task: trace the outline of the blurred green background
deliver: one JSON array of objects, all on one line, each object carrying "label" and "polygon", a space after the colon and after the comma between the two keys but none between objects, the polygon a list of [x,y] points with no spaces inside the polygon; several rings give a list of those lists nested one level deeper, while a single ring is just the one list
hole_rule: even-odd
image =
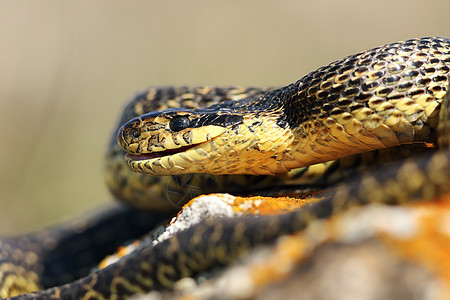
[{"label": "blurred green background", "polygon": [[13,234],[37,229],[112,201],[103,182],[103,153],[124,101],[136,91],[152,85],[190,84],[275,86],[288,84],[320,66],[349,54],[397,40],[433,35],[450,37],[449,15],[450,4],[449,0],[433,1],[393,1],[329,0],[307,1],[290,0],[266,1],[99,1],[4,1],[0,4],[0,235]]}]

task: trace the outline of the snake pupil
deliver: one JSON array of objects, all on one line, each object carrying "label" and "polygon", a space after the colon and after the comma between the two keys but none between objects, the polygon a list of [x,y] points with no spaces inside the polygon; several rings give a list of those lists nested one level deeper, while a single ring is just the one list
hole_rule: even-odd
[{"label": "snake pupil", "polygon": [[179,116],[174,118],[170,121],[169,126],[171,130],[177,132],[187,128],[190,124],[190,121],[188,117],[184,116]]}]

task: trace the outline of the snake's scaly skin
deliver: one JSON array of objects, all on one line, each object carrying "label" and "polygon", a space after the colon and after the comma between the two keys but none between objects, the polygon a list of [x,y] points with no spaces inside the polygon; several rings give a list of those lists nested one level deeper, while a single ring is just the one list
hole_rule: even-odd
[{"label": "snake's scaly skin", "polygon": [[[365,151],[416,142],[438,142],[441,149],[406,160],[392,163],[361,177],[356,183],[338,185],[335,191],[321,201],[289,214],[259,217],[242,217],[218,221],[207,220],[155,246],[148,246],[110,266],[69,284],[17,297],[21,299],[61,298],[66,299],[117,299],[156,289],[171,288],[176,280],[221,265],[227,264],[257,244],[271,242],[281,235],[304,229],[314,219],[325,218],[351,205],[360,205],[373,202],[396,203],[432,198],[450,192],[450,154],[448,150],[450,127],[447,90],[450,65],[450,40],[439,38],[424,38],[395,43],[353,55],[316,70],[290,86],[265,92],[257,89],[171,88],[154,89],[137,97],[127,108],[121,123],[130,120],[119,130],[118,141],[128,153],[127,160],[133,170],[154,175],[173,175],[164,179],[167,186],[182,173],[243,174],[271,174],[284,172],[313,163],[321,162]],[[170,211],[167,199],[159,198],[152,204],[145,204],[145,192],[160,193],[154,186],[158,177],[129,174],[117,157],[124,153],[112,143],[109,154],[109,169],[116,172],[109,175],[109,184],[114,193],[129,202],[136,200],[140,206]],[[227,184],[240,179],[255,180],[259,177],[222,175],[216,182]],[[266,177],[270,184],[279,182],[283,177]],[[234,95],[244,100],[227,102]],[[182,108],[151,112],[157,110],[183,106]],[[143,186],[138,186],[141,177],[146,179]],[[215,105],[207,109],[202,108],[211,104]],[[167,98],[164,103],[157,100]]]},{"label": "snake's scaly skin", "polygon": [[204,109],[191,110],[175,109],[149,113],[133,119],[123,126],[119,134],[118,142],[129,154],[126,158],[131,168],[137,172],[153,175],[187,174],[192,173],[270,175],[278,173],[285,173],[293,169],[375,149],[384,148],[430,139],[431,133],[436,125],[438,107],[446,93],[449,56],[445,54],[448,50],[447,40],[430,40],[423,39],[387,45],[344,58],[319,69],[288,86],[268,92],[260,97],[220,104]]}]

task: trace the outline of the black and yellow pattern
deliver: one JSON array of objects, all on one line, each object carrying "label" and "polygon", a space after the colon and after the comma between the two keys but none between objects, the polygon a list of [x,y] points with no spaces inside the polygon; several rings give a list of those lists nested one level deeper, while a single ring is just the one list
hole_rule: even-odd
[{"label": "black and yellow pattern", "polygon": [[[281,235],[304,229],[313,220],[328,217],[351,206],[377,202],[395,204],[432,198],[450,192],[449,114],[447,93],[450,67],[450,40],[442,38],[422,38],[387,45],[344,58],[307,75],[295,83],[279,89],[212,88],[208,87],[152,89],[140,94],[126,107],[118,137],[119,143],[128,153],[127,160],[133,170],[153,175],[172,175],[164,177],[147,176],[129,171],[122,159],[124,152],[112,142],[108,155],[108,183],[115,195],[137,206],[162,211],[173,210],[173,201],[184,201],[182,192],[177,199],[168,197],[167,190],[182,191],[186,182],[200,187],[200,192],[234,190],[239,193],[247,186],[275,186],[306,172],[297,168],[371,150],[413,143],[438,143],[440,149],[382,166],[350,183],[343,183],[327,191],[324,199],[294,212],[277,216],[242,217],[218,221],[207,220],[155,246],[148,245],[108,267],[65,285],[17,297],[21,299],[61,298],[66,299],[120,299],[136,293],[173,287],[176,280],[228,263],[258,244],[271,242]],[[19,251],[42,254],[19,243],[5,251],[0,262],[0,292],[10,287],[32,277],[22,266],[15,266],[7,254]],[[249,175],[282,173],[292,171],[290,175],[260,177]],[[218,176],[195,176],[190,173],[212,173]]]}]

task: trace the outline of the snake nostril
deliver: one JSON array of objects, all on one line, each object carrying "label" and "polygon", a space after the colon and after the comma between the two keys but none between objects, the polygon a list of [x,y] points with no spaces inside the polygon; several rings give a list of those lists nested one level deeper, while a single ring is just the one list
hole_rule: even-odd
[{"label": "snake nostril", "polygon": [[134,128],[132,130],[131,128],[130,134],[133,138],[137,138],[136,139],[140,137],[141,134],[140,131]]}]

